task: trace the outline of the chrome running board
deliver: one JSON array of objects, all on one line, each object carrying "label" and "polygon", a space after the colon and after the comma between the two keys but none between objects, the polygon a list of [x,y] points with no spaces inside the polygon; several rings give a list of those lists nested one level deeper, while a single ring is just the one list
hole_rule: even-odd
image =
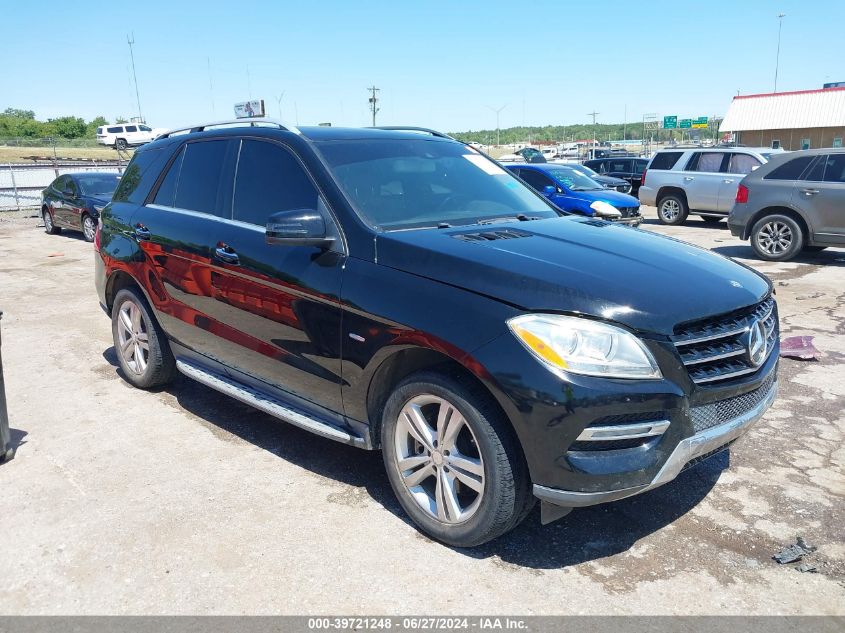
[{"label": "chrome running board", "polygon": [[211,388],[284,421],[329,439],[366,448],[366,440],[335,427],[272,397],[262,392],[184,360],[177,360],[176,365],[178,370],[185,375]]}]

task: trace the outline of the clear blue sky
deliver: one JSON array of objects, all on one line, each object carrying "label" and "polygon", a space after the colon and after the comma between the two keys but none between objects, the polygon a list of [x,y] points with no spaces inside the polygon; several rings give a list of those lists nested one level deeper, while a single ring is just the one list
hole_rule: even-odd
[{"label": "clear blue sky", "polygon": [[264,97],[269,113],[278,116],[277,98],[283,90],[282,117],[303,125],[329,121],[336,125],[369,125],[366,87],[374,83],[381,88],[380,124],[415,124],[453,131],[495,127],[495,115],[488,107],[502,107],[501,126],[588,123],[587,112],[598,111],[598,122],[620,122],[640,120],[644,112],[685,116],[723,115],[733,95],[772,91],[779,11],[784,13],[778,89],[783,90],[820,88],[825,81],[845,81],[845,0],[580,1],[554,0],[373,1],[225,2],[152,1],[142,2],[75,2],[60,9],[35,2],[4,2],[0,43],[0,106],[32,109],[40,119],[65,115],[127,117],[137,114],[126,35],[134,30],[136,67],[143,115],[154,126],[168,127],[231,116],[233,102]]}]

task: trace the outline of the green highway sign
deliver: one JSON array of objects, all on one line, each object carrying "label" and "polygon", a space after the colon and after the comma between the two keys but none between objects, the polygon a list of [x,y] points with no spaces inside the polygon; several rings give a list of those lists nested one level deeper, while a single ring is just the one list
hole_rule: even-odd
[{"label": "green highway sign", "polygon": [[679,123],[679,127],[682,128],[691,128],[692,126],[692,120],[690,119],[681,119]]},{"label": "green highway sign", "polygon": [[692,122],[692,128],[704,129],[708,127],[708,117],[699,117]]},{"label": "green highway sign", "polygon": [[663,121],[663,129],[673,129],[677,128],[677,118],[676,114],[671,116],[664,116]]}]

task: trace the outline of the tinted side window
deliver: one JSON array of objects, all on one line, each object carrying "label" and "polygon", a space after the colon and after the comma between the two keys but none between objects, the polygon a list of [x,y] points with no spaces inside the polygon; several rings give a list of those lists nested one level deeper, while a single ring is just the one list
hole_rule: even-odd
[{"label": "tinted side window", "polygon": [[609,162],[609,172],[631,172],[631,160],[613,160]]},{"label": "tinted side window", "polygon": [[827,156],[825,172],[824,178],[825,182],[845,183],[845,154],[836,154]]},{"label": "tinted side window", "polygon": [[174,206],[181,209],[186,209],[230,218],[230,208],[226,201],[225,190],[231,191],[231,182],[226,183],[227,177],[226,163],[227,151],[230,144],[228,140],[215,140],[190,143],[185,148],[176,191]]},{"label": "tinted side window", "polygon": [[720,172],[724,156],[722,152],[697,152],[691,158],[687,167],[687,171],[708,172]]},{"label": "tinted side window", "polygon": [[813,158],[812,156],[802,156],[788,161],[771,171],[764,179],[779,180],[797,180],[809,165]]},{"label": "tinted side window", "polygon": [[536,171],[529,169],[523,169],[520,174],[522,179],[533,188],[541,192],[545,186],[554,186],[554,182],[546,176]]},{"label": "tinted side window", "polygon": [[171,165],[155,196],[154,203],[165,206],[174,206],[177,183],[181,167],[184,154],[184,145]]},{"label": "tinted side window", "polygon": [[60,176],[53,182],[52,187],[56,192],[63,193],[66,184],[69,177],[67,176]]},{"label": "tinted side window", "polygon": [[137,126],[126,126],[126,132],[137,132]]},{"label": "tinted side window", "polygon": [[112,201],[121,202],[142,203],[158,177],[167,159],[170,155],[169,151],[161,149],[137,151],[121,177]]},{"label": "tinted side window", "polygon": [[751,155],[739,153],[735,153],[730,156],[728,168],[728,173],[737,174],[749,174],[755,167],[759,167],[762,163],[760,161]]},{"label": "tinted side window", "polygon": [[818,156],[815,162],[812,166],[808,174],[804,176],[803,180],[814,181],[822,181],[824,177],[825,166],[827,161],[827,156],[823,155],[822,156]]},{"label": "tinted side window", "polygon": [[120,126],[116,126],[114,127],[108,127],[107,129],[108,133],[122,133],[124,129]]},{"label": "tinted side window", "polygon": [[234,194],[233,219],[262,226],[266,224],[269,216],[278,211],[301,209],[317,209],[318,193],[299,161],[286,149],[274,143],[250,140],[244,140],[240,150]]},{"label": "tinted side window", "polygon": [[649,169],[655,169],[668,170],[673,168],[684,152],[660,152],[653,157]]},{"label": "tinted side window", "polygon": [[634,167],[633,172],[641,176],[644,170],[645,171],[648,161],[646,160],[634,160]]}]

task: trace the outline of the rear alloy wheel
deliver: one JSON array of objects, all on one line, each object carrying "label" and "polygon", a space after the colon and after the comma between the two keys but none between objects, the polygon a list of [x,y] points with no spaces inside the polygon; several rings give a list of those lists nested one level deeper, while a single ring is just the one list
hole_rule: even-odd
[{"label": "rear alloy wheel", "polygon": [[117,293],[112,310],[112,328],[114,344],[120,366],[128,382],[137,387],[146,389],[162,385],[170,381],[175,373],[175,361],[165,335],[154,319],[146,302],[135,289],[126,288]]},{"label": "rear alloy wheel", "polygon": [[484,395],[440,374],[420,373],[408,378],[397,387],[384,407],[382,430],[383,457],[390,482],[402,506],[418,526],[433,538],[453,546],[470,547],[486,542],[510,530],[523,519],[534,503],[523,455],[508,423]]},{"label": "rear alloy wheel", "polygon": [[45,228],[45,232],[48,234],[53,235],[61,233],[61,228],[56,226],[55,226],[51,212],[45,208],[42,213]]},{"label": "rear alloy wheel", "polygon": [[116,139],[115,144],[115,148],[118,150],[126,150],[128,146],[127,142],[126,140],[121,138],[122,139]]},{"label": "rear alloy wheel", "polygon": [[685,201],[682,197],[673,194],[663,197],[658,203],[658,219],[662,224],[669,225],[680,225],[685,221],[688,215],[688,209]]},{"label": "rear alloy wheel", "polygon": [[756,222],[751,232],[751,246],[759,258],[770,261],[786,261],[796,256],[801,250],[805,239],[800,225],[790,216],[777,214],[764,217]]},{"label": "rear alloy wheel", "polygon": [[93,242],[95,238],[96,230],[96,223],[93,218],[89,214],[85,214],[82,219],[82,229],[84,237],[87,242]]}]

